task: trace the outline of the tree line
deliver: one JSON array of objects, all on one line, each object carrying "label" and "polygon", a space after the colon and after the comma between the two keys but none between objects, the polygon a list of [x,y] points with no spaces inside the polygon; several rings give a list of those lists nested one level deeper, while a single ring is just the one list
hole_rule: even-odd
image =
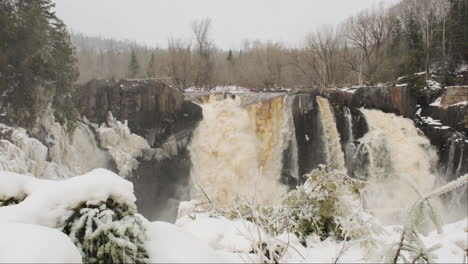
[{"label": "tree line", "polygon": [[399,76],[423,71],[426,78],[431,78],[431,74],[437,74],[445,84],[453,84],[458,70],[468,63],[468,0],[403,0],[392,6],[379,5],[362,11],[336,26],[325,25],[306,35],[303,42],[294,47],[271,41],[245,40],[239,50],[225,50],[217,48],[211,36],[211,20],[207,18],[194,21],[192,25],[193,38],[185,39],[172,37],[168,41],[167,48],[152,48],[139,45],[133,42],[87,37],[80,34],[72,34],[72,41],[78,48],[76,53],[81,74],[80,82],[95,78],[144,78],[169,77],[178,88],[193,86],[209,88],[218,85],[236,85],[257,88],[302,87],[344,85],[383,82],[395,82]]}]

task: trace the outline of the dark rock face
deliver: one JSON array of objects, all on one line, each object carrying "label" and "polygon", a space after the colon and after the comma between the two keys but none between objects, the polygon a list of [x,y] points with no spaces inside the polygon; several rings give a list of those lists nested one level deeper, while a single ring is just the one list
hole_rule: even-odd
[{"label": "dark rock face", "polygon": [[[128,126],[132,132],[142,136],[153,146],[163,143],[168,137],[184,127],[190,126],[197,122],[201,115],[201,111],[197,106],[190,102],[185,101],[183,95],[179,92],[162,82],[151,80],[122,80],[118,81],[100,80],[95,80],[89,82],[79,89],[79,93],[76,100],[80,113],[88,118],[91,122],[100,123],[105,122],[107,114],[110,110],[114,117],[119,120],[128,120]],[[191,111],[199,111],[193,115],[186,115]]]},{"label": "dark rock face", "polygon": [[313,169],[318,167],[319,164],[326,164],[325,147],[321,138],[322,133],[322,129],[320,121],[319,111],[317,103],[315,99],[317,95],[309,94],[301,94],[295,96],[293,107],[293,117],[295,128],[296,137],[298,149],[298,157],[299,175],[301,176],[309,172]]},{"label": "dark rock face", "polygon": [[364,87],[357,89],[352,93],[334,89],[329,89],[323,90],[322,95],[326,97],[334,104],[345,105],[352,108],[359,108],[361,107],[379,109],[385,112],[389,112],[406,117],[411,117],[416,110],[417,101],[410,91],[407,87]]},{"label": "dark rock face", "polygon": [[202,117],[201,108],[192,102],[184,100],[184,95],[162,82],[151,80],[122,80],[118,81],[102,80],[94,80],[79,88],[79,93],[76,100],[80,113],[92,122],[99,123],[105,122],[107,114],[110,110],[115,118],[121,121],[128,120],[128,125],[132,133],[138,134],[146,139],[152,148],[146,151],[143,156],[138,159],[139,167],[132,172],[133,176],[128,179],[133,182],[139,210],[144,216],[151,220],[158,220],[175,221],[179,201],[187,198],[191,163],[187,147],[194,129]]}]

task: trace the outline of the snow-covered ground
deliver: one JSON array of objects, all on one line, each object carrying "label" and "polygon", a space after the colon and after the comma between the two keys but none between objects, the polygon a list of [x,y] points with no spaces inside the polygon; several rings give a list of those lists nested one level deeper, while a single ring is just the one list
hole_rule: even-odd
[{"label": "snow-covered ground", "polygon": [[[373,263],[381,261],[387,246],[398,241],[399,235],[395,230],[399,226],[383,226],[382,232],[374,236],[375,243],[373,247],[358,240],[336,241],[330,238],[323,241],[313,235],[307,238],[307,247],[303,246],[294,234],[284,233],[275,237],[266,233],[251,222],[244,220],[232,220],[219,216],[213,216],[208,213],[189,214],[186,212],[173,224],[162,222],[151,222],[144,220],[146,231],[146,240],[145,244],[151,263],[180,263],[184,262],[197,263],[257,263],[261,261],[260,255],[254,253],[254,248],[260,241],[284,245],[286,250],[281,254],[280,262],[289,263],[333,263],[338,258],[337,263]],[[0,172],[0,200],[12,197],[23,201],[15,205],[0,207],[0,262],[80,262],[79,252],[68,237],[58,230],[65,217],[69,216],[73,209],[83,202],[96,204],[112,197],[121,203],[134,206],[135,198],[132,184],[112,172],[102,169],[96,169],[84,175],[61,181],[45,180],[9,172]],[[436,263],[463,263],[467,246],[468,218],[458,222],[445,225],[441,234],[434,230],[421,238],[425,245],[429,248],[438,242],[442,246],[435,251]],[[46,237],[47,243],[43,242]]]},{"label": "snow-covered ground", "polygon": [[[238,86],[217,86],[211,89],[210,88],[210,92],[217,93],[250,93],[251,91],[250,89]],[[201,92],[205,91],[205,89],[200,87],[190,87],[186,89],[183,91],[187,93],[194,92]]]},{"label": "snow-covered ground", "polygon": [[37,225],[14,223],[0,223],[0,263],[81,263],[81,256],[79,251],[75,246],[67,235],[55,229]]},{"label": "snow-covered ground", "polygon": [[[198,214],[181,218],[174,224],[159,222],[147,223],[148,237],[146,244],[150,254],[151,262],[162,263],[206,262],[247,263],[257,263],[261,260],[258,255],[252,253],[253,243],[257,243],[260,237],[264,239],[272,239],[286,245],[287,249],[280,262],[289,263],[334,263],[338,257],[338,263],[374,263],[382,261],[381,257],[385,254],[386,244],[398,241],[399,235],[395,230],[399,226],[385,226],[383,233],[376,237],[379,247],[365,247],[358,241],[336,241],[329,239],[322,241],[317,237],[309,237],[307,247],[303,246],[293,234],[284,234],[272,238],[260,231],[250,222],[241,220],[229,220],[225,218],[216,218],[210,217],[206,214]],[[468,234],[468,218],[457,222],[445,225],[442,234],[438,234],[435,230],[421,238],[428,248],[440,242],[441,247],[434,252],[436,256],[436,263],[463,263]]]},{"label": "snow-covered ground", "polygon": [[[233,220],[208,213],[192,213],[182,210],[176,223],[152,222],[143,219],[146,230],[145,246],[151,263],[181,263],[185,262],[196,263],[257,263],[262,261],[262,257],[254,252],[254,247],[262,242],[282,245],[284,249],[279,260],[286,263],[370,263],[381,262],[389,245],[398,241],[400,235],[396,230],[399,226],[382,226],[382,231],[373,235],[374,244],[366,244],[361,240],[339,241],[329,238],[323,241],[313,235],[309,236],[306,241],[307,246],[302,245],[294,234],[286,233],[276,236],[267,233],[251,222],[239,219]],[[76,263],[81,261],[80,252],[69,237],[59,231],[65,219],[73,213],[73,209],[83,203],[90,204],[98,204],[112,197],[115,201],[134,208],[136,199],[133,193],[133,184],[112,172],[102,169],[96,169],[88,173],[65,180],[57,181],[39,179],[32,176],[0,171],[0,201],[13,197],[21,203],[0,207],[0,262],[59,262]],[[421,238],[427,248],[439,243],[441,247],[434,251],[437,263],[463,263],[467,247],[468,218],[455,223],[444,225],[442,234],[433,230]]]}]

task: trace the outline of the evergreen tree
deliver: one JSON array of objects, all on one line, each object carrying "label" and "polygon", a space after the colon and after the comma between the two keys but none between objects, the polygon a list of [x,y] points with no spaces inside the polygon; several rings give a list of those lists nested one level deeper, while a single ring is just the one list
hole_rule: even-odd
[{"label": "evergreen tree", "polygon": [[57,93],[66,93],[72,90],[72,84],[77,78],[77,72],[69,37],[64,24],[53,12],[54,5],[51,0],[5,0],[0,2],[0,20],[2,24],[0,31],[1,42],[0,47],[0,91],[6,95],[7,115],[11,117],[11,122],[28,127],[32,127],[50,103]]},{"label": "evergreen tree", "polygon": [[155,57],[154,53],[151,53],[151,56],[149,61],[147,67],[146,73],[148,78],[154,78],[156,76],[156,72]]},{"label": "evergreen tree", "polygon": [[390,42],[387,54],[389,56],[392,69],[392,75],[393,79],[404,74],[405,74],[402,69],[404,68],[402,64],[405,63],[401,61],[401,54],[403,50],[403,45],[405,40],[403,28],[402,23],[399,19],[396,19],[393,30],[391,36]]},{"label": "evergreen tree", "polygon": [[131,54],[131,58],[129,64],[129,78],[136,78],[140,71],[140,66],[138,61],[134,50],[132,50]]},{"label": "evergreen tree", "polygon": [[453,71],[460,64],[464,62],[468,64],[468,1],[464,0],[451,0],[451,7],[448,16],[448,30],[447,30],[449,41],[449,69]]},{"label": "evergreen tree", "polygon": [[416,20],[415,14],[410,14],[407,22],[406,37],[407,54],[406,59],[403,70],[404,70],[404,74],[409,74],[419,72],[423,69],[424,61],[424,50],[422,36],[420,27]]},{"label": "evergreen tree", "polygon": [[231,50],[230,49],[228,53],[227,60],[228,62],[232,62],[233,60],[233,55]]}]

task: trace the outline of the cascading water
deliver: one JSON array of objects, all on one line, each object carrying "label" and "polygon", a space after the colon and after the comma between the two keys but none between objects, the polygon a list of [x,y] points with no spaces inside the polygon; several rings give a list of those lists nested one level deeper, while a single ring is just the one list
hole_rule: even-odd
[{"label": "cascading water", "polygon": [[[219,98],[212,97],[209,103],[202,105],[203,111],[203,119],[195,131],[189,148],[192,162],[191,176],[195,184],[193,190],[192,197],[198,197],[205,194],[211,200],[223,205],[230,205],[236,197],[245,198],[263,204],[276,204],[287,191],[287,186],[280,184],[282,173],[297,179],[298,175],[297,146],[291,108],[293,99],[282,95],[266,100],[244,96],[245,101],[254,101],[250,104],[242,108],[240,97],[218,101]],[[288,158],[288,168],[284,168],[284,156]],[[289,155],[284,155],[287,151]]]},{"label": "cascading water", "polygon": [[[290,148],[289,151],[289,159],[290,167],[288,173],[289,175],[298,180],[299,178],[298,150],[297,142],[296,133],[293,116],[293,110],[294,96],[285,96],[284,99],[285,101],[283,111],[285,118],[283,124],[282,130],[283,146],[283,151],[286,151],[286,148]],[[283,154],[283,159],[285,156]],[[283,166],[285,161],[283,161]]]},{"label": "cascading water", "polygon": [[411,120],[377,110],[361,109],[369,127],[369,132],[362,138],[358,140],[360,144],[357,149],[364,149],[368,160],[367,171],[367,178],[371,183],[365,195],[367,206],[377,215],[390,222],[395,220],[395,213],[408,206],[419,197],[415,189],[422,194],[429,192],[434,186],[435,179],[434,172],[437,156],[428,139],[421,135]]},{"label": "cascading water", "polygon": [[262,175],[280,175],[284,164],[282,161],[284,152],[290,145],[291,163],[291,167],[289,173],[293,178],[298,178],[297,155],[297,146],[291,108],[292,106],[293,97],[283,96],[278,96],[273,99],[249,105],[245,107],[247,111],[255,129],[258,142],[259,152],[259,164]]},{"label": "cascading water", "polygon": [[203,190],[211,201],[224,205],[229,205],[238,197],[256,201],[260,203],[274,203],[278,196],[287,190],[278,183],[278,175],[268,174],[261,175],[259,170],[261,161],[255,127],[252,122],[247,111],[240,106],[240,100],[225,99],[227,100],[217,101],[202,105],[203,113],[203,118],[193,135],[192,141],[189,147],[192,163],[191,177],[195,184],[192,193],[192,197],[196,198],[201,195],[199,188]]},{"label": "cascading water", "polygon": [[354,141],[353,128],[351,111],[350,110],[348,107],[345,107],[343,108],[346,125],[347,132],[348,136],[346,142],[346,143],[350,143]]},{"label": "cascading water", "polygon": [[322,126],[322,131],[323,139],[325,143],[325,150],[327,165],[330,169],[342,171],[346,171],[344,156],[344,154],[341,148],[340,140],[340,136],[337,129],[336,124],[335,118],[330,105],[327,99],[317,96],[317,102],[319,107],[320,115],[320,119]]}]

